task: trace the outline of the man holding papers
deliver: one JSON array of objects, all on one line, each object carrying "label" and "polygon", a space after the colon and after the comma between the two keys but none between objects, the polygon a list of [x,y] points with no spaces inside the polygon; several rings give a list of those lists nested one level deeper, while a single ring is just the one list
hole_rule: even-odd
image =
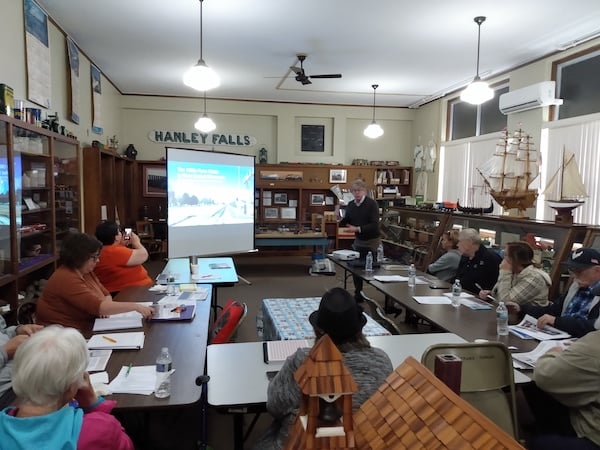
[{"label": "man holding papers", "polygon": [[575,337],[580,337],[592,331],[600,329],[599,315],[600,311],[600,252],[592,248],[582,248],[573,251],[566,263],[568,269],[574,279],[568,291],[557,300],[544,307],[532,304],[519,305],[513,302],[507,302],[508,311],[531,315],[537,319],[537,327],[543,329],[546,325],[550,325]]},{"label": "man holding papers", "polygon": [[528,399],[536,420],[537,435],[532,440],[530,448],[547,450],[560,449],[600,449],[600,393],[597,382],[600,378],[600,331],[594,331],[563,349],[557,346],[540,357],[537,361],[533,376],[537,387],[527,388]]},{"label": "man holding papers", "polygon": [[114,302],[108,291],[100,282],[93,271],[99,258],[102,243],[95,238],[83,233],[73,233],[64,239],[60,253],[60,265],[49,279],[37,303],[36,322],[42,325],[58,324],[78,329],[85,335],[90,335],[96,317],[104,316],[131,311],[137,311],[146,319],[152,318],[153,308],[138,303],[120,302]]}]

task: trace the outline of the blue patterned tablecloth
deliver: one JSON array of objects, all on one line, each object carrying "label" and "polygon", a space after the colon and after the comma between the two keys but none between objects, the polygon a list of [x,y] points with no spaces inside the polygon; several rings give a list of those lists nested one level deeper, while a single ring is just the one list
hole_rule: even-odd
[{"label": "blue patterned tablecloth", "polygon": [[[306,298],[289,298],[263,299],[262,303],[263,323],[263,336],[264,340],[282,340],[305,339],[314,338],[314,331],[308,319],[309,315],[314,311],[318,309],[320,297],[310,297]],[[367,322],[362,332],[367,336],[391,335],[388,331],[369,316],[365,314],[367,318]]]}]

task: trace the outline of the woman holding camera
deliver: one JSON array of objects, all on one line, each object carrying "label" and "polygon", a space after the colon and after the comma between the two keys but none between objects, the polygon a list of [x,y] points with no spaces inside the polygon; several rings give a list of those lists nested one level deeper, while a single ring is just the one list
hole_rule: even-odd
[{"label": "woman holding camera", "polygon": [[148,252],[141,243],[139,236],[129,229],[124,234],[115,222],[102,222],[96,228],[96,237],[103,245],[98,262],[94,270],[99,279],[113,296],[126,287],[131,286],[141,286],[152,285],[153,281],[142,264],[148,259]]}]

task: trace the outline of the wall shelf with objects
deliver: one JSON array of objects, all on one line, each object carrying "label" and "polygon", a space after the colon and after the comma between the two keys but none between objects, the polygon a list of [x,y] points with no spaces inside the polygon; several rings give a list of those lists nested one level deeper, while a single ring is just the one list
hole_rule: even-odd
[{"label": "wall shelf with objects", "polygon": [[[336,209],[340,206],[338,195],[349,194],[350,185],[356,179],[362,179],[374,198],[377,186],[383,188],[383,184],[378,185],[378,180],[383,180],[379,173],[391,176],[385,180],[385,186],[394,186],[398,196],[410,195],[412,191],[412,167],[354,165],[350,166],[317,164],[260,164],[255,167],[256,185],[255,203],[257,232],[295,232],[299,233],[314,232],[317,228],[326,232],[329,243],[328,248],[332,250],[338,248],[347,248],[354,236],[340,234],[337,225]],[[314,220],[315,215],[322,217],[325,223]]]},{"label": "wall shelf with objects", "polygon": [[[48,278],[55,269],[61,242],[68,231],[79,231],[81,227],[79,143],[73,139],[6,116],[0,116],[0,300],[8,304],[13,313],[18,309],[19,303],[35,300],[39,290],[39,280]],[[23,293],[21,300],[18,293]]]},{"label": "wall shelf with objects", "polygon": [[413,262],[422,270],[441,255],[440,239],[443,233],[454,228],[476,228],[488,245],[501,251],[507,242],[525,240],[532,245],[537,262],[548,272],[553,282],[548,298],[553,299],[562,291],[561,283],[566,280],[566,269],[559,263],[567,258],[574,245],[591,242],[600,232],[594,232],[595,228],[585,225],[573,225],[500,216],[463,214],[435,210],[404,207],[389,207],[382,220],[382,227],[386,249],[386,255],[407,263]]},{"label": "wall shelf with objects", "polygon": [[84,178],[83,191],[85,209],[84,220],[85,232],[94,236],[96,226],[103,220],[114,221],[119,221],[121,225],[133,227],[136,219],[134,200],[136,191],[135,180],[135,162],[117,153],[115,149],[111,148],[85,147],[83,151],[83,174]]}]

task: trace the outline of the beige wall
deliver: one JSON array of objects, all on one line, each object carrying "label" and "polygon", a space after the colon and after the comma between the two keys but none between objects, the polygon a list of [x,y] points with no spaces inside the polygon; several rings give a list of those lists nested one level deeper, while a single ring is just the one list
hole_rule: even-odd
[{"label": "beige wall", "polygon": [[[376,108],[376,118],[386,132],[380,139],[372,140],[363,136],[362,131],[371,121],[372,111],[370,107],[329,106],[218,100],[208,99],[207,110],[219,127],[215,132],[226,134],[247,134],[256,137],[256,144],[248,147],[225,147],[215,146],[215,150],[257,155],[260,148],[265,147],[268,151],[270,163],[287,162],[350,163],[357,158],[372,160],[392,160],[411,165],[413,149],[419,142],[425,145],[433,137],[438,146],[445,138],[446,126],[447,101],[458,96],[457,92],[415,110],[400,108]],[[139,152],[139,159],[158,159],[164,156],[165,144],[152,142],[147,134],[155,129],[172,129],[189,133],[197,131],[192,127],[202,109],[201,98],[179,98],[123,96],[103,76],[102,81],[102,100],[103,136],[91,132],[92,115],[90,61],[82,54],[80,63],[81,95],[79,110],[80,125],[68,121],[68,75],[65,37],[59,29],[50,23],[52,93],[51,97],[52,107],[42,115],[57,112],[63,125],[73,132],[85,147],[95,139],[105,143],[110,136],[117,135],[122,151],[129,144],[133,144]],[[0,8],[0,54],[5,56],[0,68],[0,81],[14,88],[15,98],[26,99],[26,77],[23,11],[22,1],[2,1]],[[495,82],[509,79],[511,89],[550,79],[552,61],[600,43],[600,38],[586,44],[534,63],[488,81]],[[326,152],[319,154],[299,151],[299,130],[302,123],[325,124],[328,131]],[[520,123],[539,142],[541,126],[547,118],[548,107],[510,115],[508,119],[509,129],[515,129]],[[437,189],[437,172],[429,177],[427,200],[435,200]],[[169,144],[184,147],[195,147],[190,145]],[[212,149],[213,145],[196,147]]]}]

